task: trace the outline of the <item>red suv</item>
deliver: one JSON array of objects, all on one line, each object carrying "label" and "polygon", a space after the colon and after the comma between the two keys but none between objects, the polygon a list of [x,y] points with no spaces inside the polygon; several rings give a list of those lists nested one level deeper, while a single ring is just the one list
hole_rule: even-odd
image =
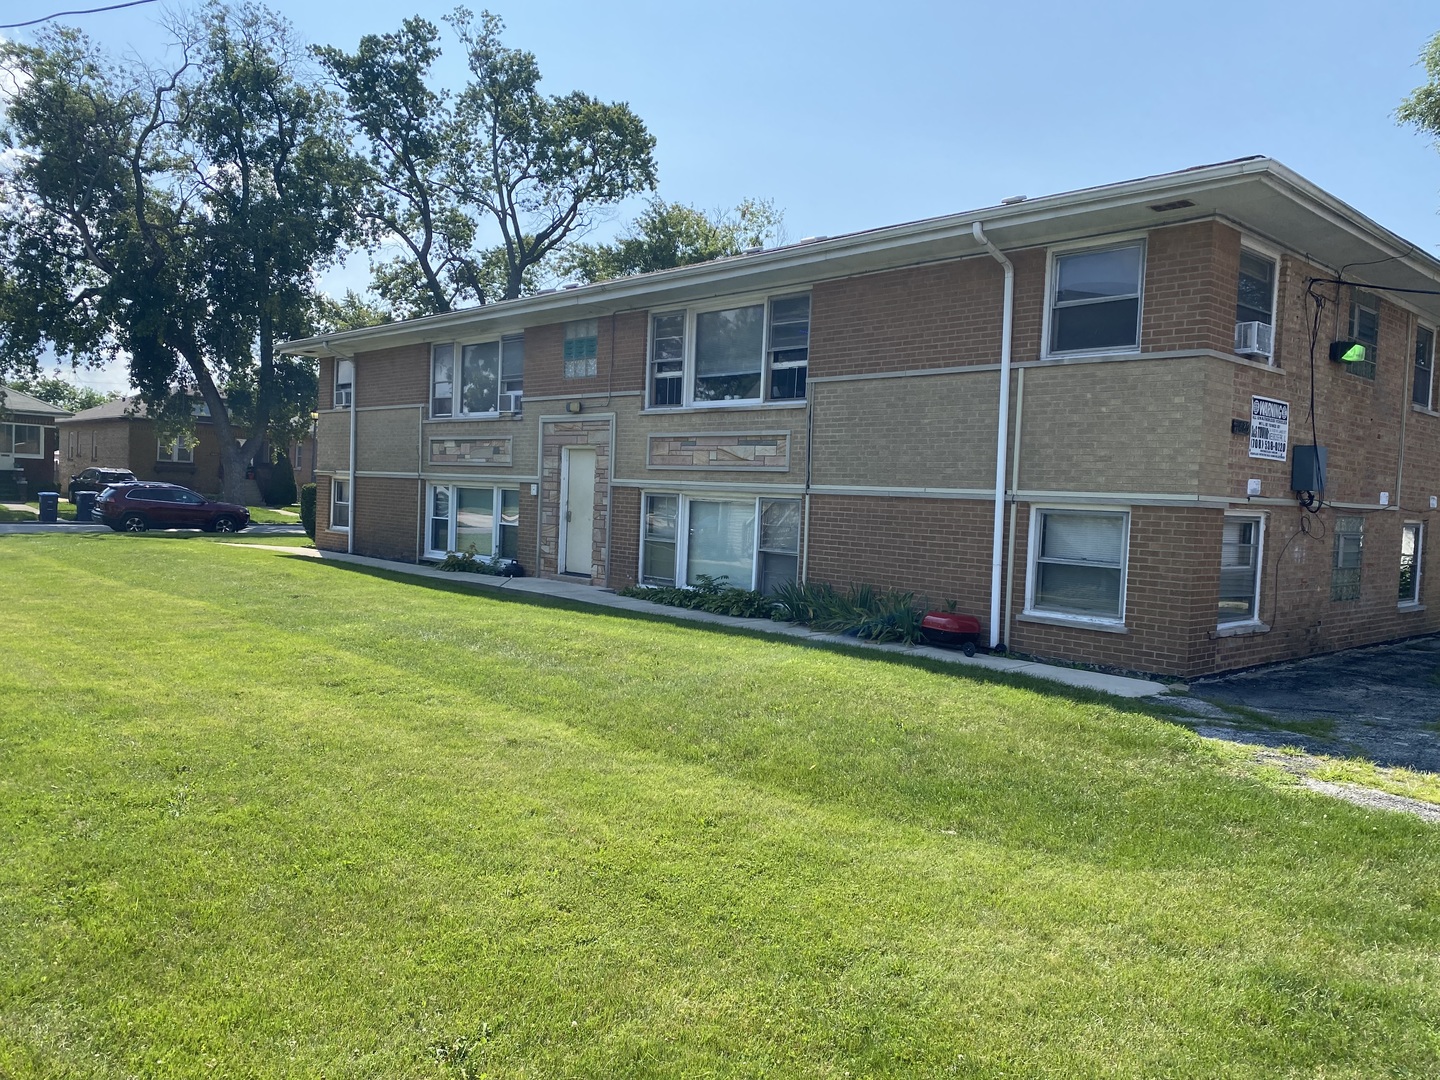
[{"label": "red suv", "polygon": [[152,528],[199,529],[206,532],[238,532],[250,524],[249,510],[243,506],[210,500],[186,488],[166,483],[138,482],[107,487],[97,501],[96,510],[102,522],[116,531],[142,532]]}]

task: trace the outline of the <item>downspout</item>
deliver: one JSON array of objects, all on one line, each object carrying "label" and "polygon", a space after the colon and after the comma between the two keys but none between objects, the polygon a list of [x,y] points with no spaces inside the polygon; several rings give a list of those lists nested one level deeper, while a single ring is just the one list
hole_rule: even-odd
[{"label": "downspout", "polygon": [[347,554],[353,554],[356,523],[356,486],[355,481],[356,445],[356,415],[355,408],[358,385],[357,367],[352,358],[348,358],[352,364],[352,372],[349,411],[350,416],[349,437],[349,528],[347,534]]},{"label": "downspout", "polygon": [[1005,500],[1014,295],[1014,268],[1012,262],[986,237],[981,222],[975,221],[972,227],[974,237],[1004,269],[1004,282],[999,402],[997,421],[994,519],[992,543],[990,627],[989,646],[993,651],[1000,643],[1001,631],[1002,572],[1005,525],[1004,514]]},{"label": "downspout", "polygon": [[1023,416],[1025,369],[1021,367],[1016,374],[1016,386],[1014,446],[1011,468],[1008,533],[1006,561],[1006,573],[1004,612],[1004,640],[1008,643],[1013,607],[1017,504],[1013,494],[1019,490],[1019,473]]}]

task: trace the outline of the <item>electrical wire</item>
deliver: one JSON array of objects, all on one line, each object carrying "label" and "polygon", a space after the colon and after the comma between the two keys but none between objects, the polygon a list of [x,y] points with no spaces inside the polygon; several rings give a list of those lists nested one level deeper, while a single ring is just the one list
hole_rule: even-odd
[{"label": "electrical wire", "polygon": [[11,24],[0,24],[0,30],[24,28],[67,16],[82,15],[112,11],[156,2],[156,0],[129,0],[129,2],[114,4],[97,8],[70,10],[58,12],[28,21]]}]

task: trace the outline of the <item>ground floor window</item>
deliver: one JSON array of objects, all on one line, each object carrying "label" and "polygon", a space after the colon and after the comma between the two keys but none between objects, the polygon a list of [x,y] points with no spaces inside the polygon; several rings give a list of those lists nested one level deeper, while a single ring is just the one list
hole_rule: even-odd
[{"label": "ground floor window", "polygon": [[1129,521],[1129,512],[1085,509],[1038,509],[1033,510],[1026,611],[1101,621],[1123,621]]},{"label": "ground floor window", "polygon": [[442,559],[448,551],[469,552],[484,558],[498,557],[511,560],[518,559],[519,489],[496,486],[429,485],[428,494],[427,555]]},{"label": "ground floor window", "polygon": [[1361,586],[1364,519],[1358,516],[1344,516],[1335,518],[1332,566],[1331,601],[1345,601],[1359,599]]},{"label": "ground floor window", "polygon": [[796,499],[692,497],[666,493],[645,495],[642,529],[641,582],[654,585],[697,584],[707,576],[736,587],[772,593],[797,579],[800,537],[800,501]]},{"label": "ground floor window", "polygon": [[1422,553],[1423,525],[1418,522],[1405,522],[1402,528],[1402,536],[1398,598],[1400,604],[1419,604],[1420,598],[1421,557]]},{"label": "ground floor window", "polygon": [[337,530],[349,529],[350,520],[350,484],[348,480],[333,479],[332,484],[332,496],[330,522],[330,528]]},{"label": "ground floor window", "polygon": [[194,443],[188,438],[183,435],[170,441],[158,440],[157,445],[157,462],[192,463],[194,458]]},{"label": "ground floor window", "polygon": [[1259,592],[1263,529],[1263,519],[1255,516],[1227,515],[1223,525],[1218,612],[1219,626],[1258,620]]}]

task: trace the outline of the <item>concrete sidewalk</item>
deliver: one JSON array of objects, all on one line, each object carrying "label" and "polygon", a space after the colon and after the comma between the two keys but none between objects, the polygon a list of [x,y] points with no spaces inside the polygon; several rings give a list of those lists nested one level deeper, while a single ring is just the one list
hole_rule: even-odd
[{"label": "concrete sidewalk", "polygon": [[984,654],[968,658],[957,650],[899,644],[865,642],[846,635],[820,633],[801,626],[761,619],[739,618],[661,605],[620,595],[608,589],[550,579],[501,577],[446,572],[423,566],[306,548],[292,548],[273,545],[253,545],[253,550],[303,556],[477,588],[556,597],[588,605],[660,616],[679,621],[712,624],[811,641],[834,643],[996,671],[1016,673],[1079,688],[1096,690],[1122,697],[1137,698],[1165,694],[1170,688],[1158,682]]}]

